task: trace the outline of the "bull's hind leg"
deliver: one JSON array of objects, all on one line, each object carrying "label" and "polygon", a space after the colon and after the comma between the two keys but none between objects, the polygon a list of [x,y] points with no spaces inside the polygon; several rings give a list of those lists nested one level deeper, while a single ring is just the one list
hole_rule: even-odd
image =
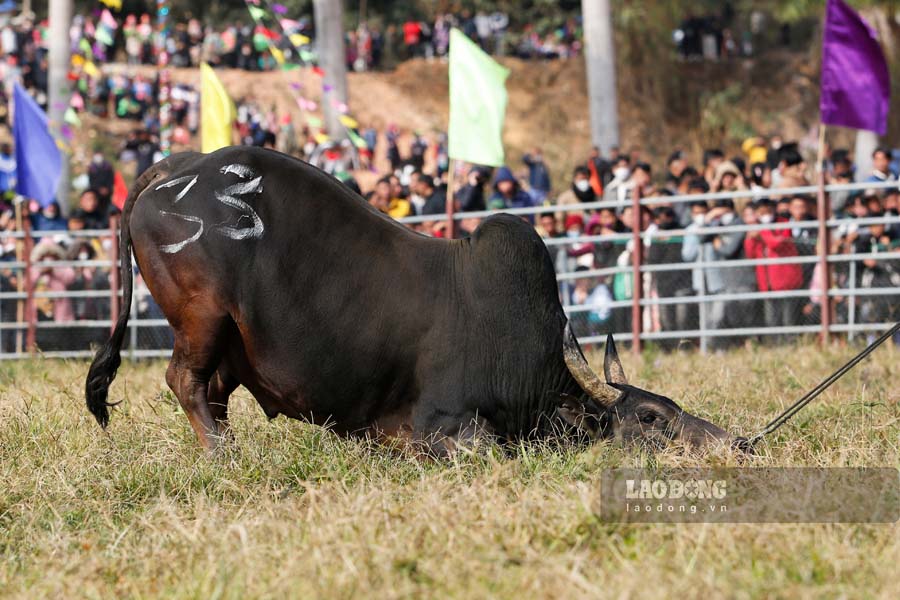
[{"label": "bull's hind leg", "polygon": [[[218,402],[215,411],[210,405],[211,381],[221,363],[223,330],[227,320],[206,316],[192,319],[184,319],[176,329],[173,355],[166,374],[166,381],[177,397],[202,445],[208,449],[213,449],[218,445],[222,434],[214,414],[221,416],[225,415],[223,402]],[[193,314],[202,313],[201,306]],[[216,397],[219,391],[214,389],[212,393]]]}]

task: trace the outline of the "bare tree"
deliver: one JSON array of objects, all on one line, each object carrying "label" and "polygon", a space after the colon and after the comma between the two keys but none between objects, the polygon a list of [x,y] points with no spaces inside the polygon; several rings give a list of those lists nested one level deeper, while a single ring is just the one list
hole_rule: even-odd
[{"label": "bare tree", "polygon": [[316,43],[319,65],[324,72],[324,87],[330,91],[323,95],[323,109],[328,135],[336,139],[345,137],[345,130],[339,119],[341,114],[334,105],[347,102],[346,54],[344,41],[343,20],[343,2],[334,0],[314,0],[314,8],[316,32]]},{"label": "bare tree", "polygon": [[587,77],[588,83],[592,143],[599,148],[604,155],[608,155],[611,148],[619,144],[615,63],[612,22],[609,0],[582,0]]}]

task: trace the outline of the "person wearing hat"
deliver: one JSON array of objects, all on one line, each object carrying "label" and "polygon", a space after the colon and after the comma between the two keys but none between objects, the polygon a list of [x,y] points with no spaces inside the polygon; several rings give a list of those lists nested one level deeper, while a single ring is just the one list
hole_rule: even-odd
[{"label": "person wearing hat", "polygon": [[[530,207],[534,205],[532,198],[524,191],[510,169],[505,166],[501,166],[498,171],[494,181],[494,193],[488,203],[488,210],[501,210],[507,208],[523,208]],[[534,223],[533,215],[529,215],[529,222]]]},{"label": "person wearing hat", "polygon": [[723,192],[738,191],[747,189],[743,174],[733,162],[729,161],[722,161],[716,168],[712,184],[710,188],[712,192]]},{"label": "person wearing hat", "polygon": [[[581,266],[591,269],[594,265],[594,245],[589,242],[575,242],[568,246],[566,250],[567,256],[570,258],[568,271],[573,271],[577,266]],[[570,214],[566,217],[565,224],[565,232],[567,237],[574,238],[584,235],[584,218],[579,214]]]},{"label": "person wearing hat", "polygon": [[[30,279],[33,283],[35,291],[65,292],[75,279],[75,271],[70,267],[47,266],[48,262],[65,260],[66,254],[62,246],[52,242],[46,238],[34,247],[31,254],[32,266],[30,272]],[[43,298],[36,301],[40,319],[58,322],[70,322],[74,320],[74,312],[70,298],[57,298],[53,299]]]},{"label": "person wearing hat", "polygon": [[765,141],[762,137],[757,136],[746,139],[742,144],[742,151],[748,158],[750,164],[759,163],[765,163],[767,158],[768,151],[766,147]]}]

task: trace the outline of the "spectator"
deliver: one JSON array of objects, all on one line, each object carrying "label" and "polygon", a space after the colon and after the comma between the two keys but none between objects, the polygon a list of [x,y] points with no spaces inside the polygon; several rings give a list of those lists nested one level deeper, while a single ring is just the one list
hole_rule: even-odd
[{"label": "spectator", "polygon": [[[876,288],[900,288],[900,254],[897,253],[899,241],[890,237],[884,224],[874,224],[869,227],[868,250],[860,249],[862,254],[868,254],[871,258],[862,259],[859,277],[859,287],[864,290],[870,290]],[[864,295],[857,298],[860,320],[864,323],[875,323],[894,322],[900,319],[900,308],[895,297],[883,295]],[[883,217],[884,213],[870,212],[870,217]],[[875,334],[869,334],[869,344],[874,340]]]},{"label": "spectator", "polygon": [[[767,259],[797,257],[797,251],[788,226],[777,229],[748,232],[744,247],[747,257],[751,259]],[[803,273],[799,264],[764,264],[756,266],[756,282],[759,290],[764,292],[773,291],[788,291],[800,289],[803,284]],[[796,325],[799,315],[797,298],[765,298],[763,302],[764,320],[767,327],[780,327]],[[760,224],[787,223],[782,219],[776,220],[773,202],[767,199],[761,199],[755,203],[756,217]]]},{"label": "spectator", "polygon": [[[553,213],[542,213],[539,218],[539,224],[537,230],[542,239],[547,240],[557,239],[565,237],[565,234],[559,230],[559,224],[556,217]],[[551,245],[546,245],[556,272],[562,273],[566,271],[566,255],[562,251],[562,246],[553,244]],[[566,289],[564,284],[562,288]]]},{"label": "spectator", "polygon": [[[576,166],[573,172],[572,181],[570,188],[563,192],[557,199],[556,204],[561,207],[575,205],[579,203],[593,202],[597,199],[590,182],[591,172],[587,167],[581,166]],[[562,211],[557,211],[557,219],[564,220],[567,214],[573,214]]]},{"label": "spectator", "polygon": [[447,210],[447,205],[446,192],[442,189],[435,187],[433,178],[427,176],[423,176],[420,181],[419,186],[420,192],[425,201],[423,207],[422,214],[428,215],[445,213]]},{"label": "spectator", "polygon": [[[589,307],[590,310],[573,312],[570,317],[572,321],[575,334],[581,336],[591,336],[609,332],[612,313],[612,293],[604,281],[595,282],[594,278],[586,277],[579,277],[575,282],[569,304],[575,307]],[[588,267],[578,267],[577,272],[588,271]]]},{"label": "spectator", "polygon": [[704,171],[703,176],[710,188],[713,188],[715,180],[716,171],[718,167],[725,160],[723,151],[719,149],[707,149],[703,155],[703,165]]},{"label": "spectator", "polygon": [[[75,271],[70,267],[54,267],[47,264],[52,261],[61,261],[65,259],[65,252],[62,247],[48,240],[43,240],[34,247],[31,257],[32,263],[30,278],[35,291],[57,293],[65,292],[75,279]],[[74,320],[74,313],[71,298],[56,298],[38,297],[35,302],[39,320],[47,321],[51,320],[60,323],[67,323]],[[64,349],[64,345],[67,335],[64,329],[51,328],[39,330],[38,346],[43,350],[51,351]]]},{"label": "spectator", "polygon": [[425,156],[428,146],[427,142],[424,139],[418,132],[415,132],[410,147],[410,163],[415,169],[420,171],[424,169],[425,161]]},{"label": "spectator", "polygon": [[467,212],[482,211],[486,209],[486,205],[484,197],[484,187],[490,177],[489,171],[483,168],[475,167],[470,170],[467,176],[466,183],[457,193],[455,197],[460,211]]},{"label": "spectator", "polygon": [[[74,269],[75,277],[67,287],[68,291],[105,291],[110,289],[109,273],[95,266],[82,266]],[[90,321],[107,319],[110,315],[110,305],[107,297],[77,297],[72,299],[74,317],[75,321]],[[105,330],[94,327],[80,327],[70,329],[72,349],[80,349],[88,347],[93,343],[101,343],[105,338]],[[99,256],[92,241],[81,239],[72,244],[67,253],[68,260],[86,261],[97,260]]]},{"label": "spectator", "polygon": [[105,214],[109,211],[110,206],[114,181],[114,170],[111,164],[105,158],[101,152],[95,150],[88,171],[89,187],[95,191],[99,202],[98,207],[101,212]]},{"label": "spectator", "polygon": [[866,178],[865,182],[877,182],[892,181],[897,178],[890,170],[890,152],[887,148],[879,147],[872,153],[872,165],[873,169],[871,174]]},{"label": "spectator", "polygon": [[102,211],[97,193],[92,189],[83,191],[79,199],[79,216],[83,220],[85,228],[90,230],[99,229],[105,229],[109,227],[109,214]]},{"label": "spectator", "polygon": [[666,178],[664,187],[672,193],[676,193],[680,179],[685,171],[689,166],[685,154],[682,150],[676,150],[668,158],[666,166]]},{"label": "spectator", "polygon": [[[588,229],[593,235],[610,236],[622,232],[623,226],[617,217],[613,208],[603,208],[590,217]],[[617,258],[622,252],[625,242],[607,239],[599,241],[594,244],[595,251],[594,262],[596,268],[606,268],[615,266]]]},{"label": "spectator", "polygon": [[32,229],[36,231],[63,231],[67,230],[67,220],[61,216],[59,204],[54,201],[43,207],[38,207],[36,202],[32,202],[31,208],[31,221]]},{"label": "spectator", "polygon": [[[524,191],[508,167],[502,166],[498,171],[494,181],[494,193],[491,197],[488,204],[490,209],[519,208],[525,208],[533,206],[534,204],[530,196]],[[529,216],[529,221],[533,222],[533,216]]]},{"label": "spectator", "polygon": [[16,178],[16,162],[11,147],[7,142],[0,145],[0,198],[7,193],[15,190]]},{"label": "spectator", "polygon": [[535,205],[541,205],[549,194],[551,187],[550,177],[549,172],[543,158],[542,152],[539,147],[535,147],[531,154],[524,154],[523,161],[528,168],[529,172],[528,176],[529,190]]},{"label": "spectator", "polygon": [[[744,233],[738,232],[711,233],[699,234],[695,232],[699,227],[712,228],[743,225],[742,220],[736,215],[732,200],[716,200],[713,208],[704,214],[702,226],[699,219],[700,211],[695,212],[696,221],[689,226],[682,250],[682,257],[685,262],[701,261],[706,262],[729,260],[739,260],[744,258]],[[745,267],[722,267],[695,268],[693,272],[694,288],[708,295],[751,293],[757,290],[752,269]],[[709,303],[708,326],[712,329],[745,328],[749,322],[749,312],[753,305],[746,300],[725,301],[717,300]],[[711,344],[714,349],[721,349],[730,344],[726,338],[716,336]]]},{"label": "spectator", "polygon": [[[659,298],[685,298],[693,295],[689,269],[681,270],[661,271],[652,275],[654,295]],[[680,331],[697,329],[696,316],[697,312],[695,304],[679,303],[681,304],[662,304],[658,306],[659,322],[662,331]],[[672,264],[682,262],[683,237],[672,235],[653,236],[647,250],[646,263],[651,264]],[[653,222],[660,233],[680,228],[674,210],[669,205],[653,209]],[[666,349],[677,348],[677,340],[661,340],[661,346]]]},{"label": "spectator", "polygon": [[722,161],[716,168],[713,181],[709,189],[713,192],[731,192],[745,190],[747,189],[742,172],[738,168],[732,161]]},{"label": "spectator", "polygon": [[620,194],[619,188],[625,185],[631,174],[631,170],[630,159],[625,155],[619,155],[615,160],[612,170],[612,178],[604,188],[604,199],[610,201],[623,199],[625,194]]},{"label": "spectator", "polygon": [[[565,252],[569,258],[567,271],[571,271],[580,266],[591,270],[594,266],[593,261],[593,243],[581,241],[569,244]],[[566,236],[570,238],[577,238],[584,235],[584,222],[583,217],[579,214],[569,214],[565,219]]]},{"label": "spectator", "polygon": [[375,189],[369,201],[371,205],[380,211],[394,218],[403,218],[412,214],[411,204],[407,201],[396,196],[394,192],[390,177],[384,177],[377,182]]}]

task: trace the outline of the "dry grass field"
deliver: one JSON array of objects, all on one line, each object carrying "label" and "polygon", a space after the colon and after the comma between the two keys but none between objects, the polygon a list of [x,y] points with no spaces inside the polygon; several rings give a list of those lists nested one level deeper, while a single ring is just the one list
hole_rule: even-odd
[{"label": "dry grass field", "polygon": [[[322,429],[281,418],[269,423],[244,389],[232,402],[235,442],[213,456],[204,454],[164,382],[164,364],[124,364],[110,397],[127,401],[114,411],[109,431],[102,432],[84,408],[82,396],[86,362],[36,361],[0,364],[0,596],[12,598],[367,598],[788,597],[900,598],[898,525],[686,524],[627,525],[602,522],[598,516],[600,470],[610,466],[738,464],[731,453],[687,456],[672,452],[651,455],[602,443],[588,448],[516,447],[508,457],[498,448],[460,455],[450,462],[425,462],[367,442],[343,440]],[[690,411],[737,433],[751,433],[854,354],[855,348],[804,345],[704,357],[694,354],[623,356],[633,383],[672,396]],[[900,466],[900,351],[885,346],[768,440],[752,463],[761,466]]]}]

